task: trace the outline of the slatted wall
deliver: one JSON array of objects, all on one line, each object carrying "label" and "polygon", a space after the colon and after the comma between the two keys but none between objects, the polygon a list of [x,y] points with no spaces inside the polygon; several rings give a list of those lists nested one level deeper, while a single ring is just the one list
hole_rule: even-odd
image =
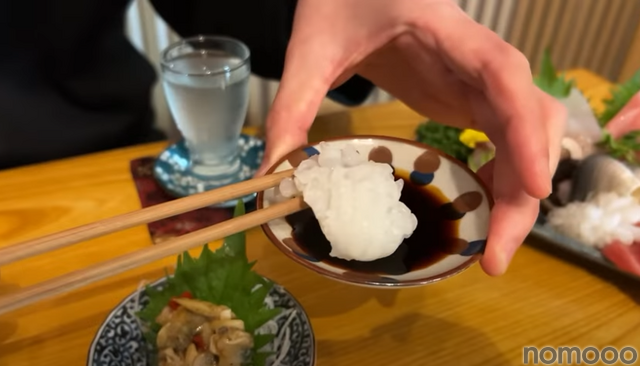
[{"label": "slatted wall", "polygon": [[[617,80],[640,19],[640,0],[458,0],[459,5],[473,18],[493,30],[524,53],[530,60],[535,72],[544,48],[550,47],[555,64],[562,69],[578,67],[588,68],[612,80]],[[129,10],[127,30],[134,45],[147,56],[154,65],[158,64],[160,51],[178,38],[156,14],[146,0],[134,0]],[[248,123],[254,125],[262,123],[277,89],[277,83],[253,78]],[[161,89],[157,86],[154,96],[154,103],[157,113],[159,126],[170,130],[172,123]],[[377,103],[387,101],[392,98],[378,89],[366,103]],[[323,106],[321,113],[341,108],[328,100]]]}]

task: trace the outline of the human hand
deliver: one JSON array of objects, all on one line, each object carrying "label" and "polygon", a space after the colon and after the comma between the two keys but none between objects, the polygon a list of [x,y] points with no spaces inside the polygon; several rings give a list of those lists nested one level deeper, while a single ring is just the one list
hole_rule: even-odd
[{"label": "human hand", "polygon": [[488,242],[481,264],[486,273],[496,276],[504,273],[514,254],[534,224],[539,208],[539,200],[550,194],[552,177],[560,156],[560,144],[566,118],[566,110],[553,98],[538,89],[533,83],[529,63],[523,55],[488,29],[472,20],[451,0],[299,0],[281,84],[267,120],[267,150],[259,175],[282,156],[307,142],[307,133],[326,93],[357,73],[385,90],[419,113],[439,122],[463,128],[473,128],[485,132],[496,147],[496,157],[477,172],[492,190],[495,203],[491,216]]}]

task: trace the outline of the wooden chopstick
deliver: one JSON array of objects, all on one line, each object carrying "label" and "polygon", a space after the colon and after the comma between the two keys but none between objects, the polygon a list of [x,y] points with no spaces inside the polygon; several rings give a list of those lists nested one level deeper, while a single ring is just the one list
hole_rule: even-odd
[{"label": "wooden chopstick", "polygon": [[0,266],[19,260],[111,233],[176,215],[264,190],[275,186],[283,179],[292,176],[294,169],[275,173],[233,184],[217,189],[193,195],[102,220],[42,237],[5,247],[0,249]]},{"label": "wooden chopstick", "polygon": [[297,212],[307,207],[301,197],[297,197],[220,223],[203,229],[168,240],[159,245],[155,245],[79,270],[36,284],[0,298],[0,315],[41,300],[70,291],[94,282],[155,261],[168,256],[179,254],[185,251],[268,222],[275,219]]}]

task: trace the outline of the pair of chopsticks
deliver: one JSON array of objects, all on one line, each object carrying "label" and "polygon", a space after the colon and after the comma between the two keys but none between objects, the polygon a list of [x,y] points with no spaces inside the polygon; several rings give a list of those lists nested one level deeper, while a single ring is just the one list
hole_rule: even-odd
[{"label": "pair of chopsticks", "polygon": [[[27,287],[16,292],[0,297],[0,315],[35,302],[70,291],[94,282],[187,250],[266,223],[270,221],[299,211],[307,207],[301,198],[297,197],[220,223],[209,227],[204,228],[128,254]],[[29,257],[129,228],[169,217],[271,188],[277,185],[284,179],[293,175],[293,170],[287,170],[201,193],[106,219],[0,249],[0,266]]]}]

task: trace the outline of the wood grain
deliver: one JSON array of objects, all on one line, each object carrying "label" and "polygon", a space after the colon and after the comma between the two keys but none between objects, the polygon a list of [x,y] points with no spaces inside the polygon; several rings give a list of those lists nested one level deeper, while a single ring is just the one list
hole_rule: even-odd
[{"label": "wood grain", "polygon": [[[262,225],[272,220],[290,215],[308,207],[300,196],[247,214],[224,221],[218,224],[164,241],[161,245],[149,246],[139,250],[42,282],[0,297],[0,315],[33,303],[80,288],[97,281],[156,261],[169,256],[180,254],[213,241],[220,240],[231,235]],[[262,178],[273,179],[267,176]],[[257,185],[260,183],[248,182]]]},{"label": "wood grain", "polygon": [[[542,243],[531,240],[518,251],[508,272],[497,278],[486,276],[477,265],[457,277],[426,287],[398,290],[377,290],[346,285],[319,276],[290,261],[270,243],[259,228],[247,232],[249,259],[258,261],[255,270],[283,285],[301,302],[311,318],[317,341],[319,366],[456,365],[522,365],[522,347],[530,345],[545,346],[640,346],[640,285],[554,252]],[[139,202],[128,168],[130,160],[159,153],[164,144],[150,144],[46,164],[0,172],[0,246],[6,245],[138,209]],[[86,287],[0,316],[0,366],[64,366],[84,364],[90,342],[107,313],[144,280],[153,280],[163,275],[164,267],[173,267],[176,257],[169,257],[95,283]],[[0,268],[0,293],[6,293],[62,274],[152,245],[146,227],[139,226]],[[337,134],[349,130],[357,134],[378,133],[411,138],[416,125],[424,119],[397,102],[386,105],[355,109],[346,114],[322,117],[313,129],[316,134],[332,134],[329,125],[338,126]],[[576,73],[579,83],[606,93],[609,88],[599,78],[583,71]]]},{"label": "wood grain", "polygon": [[[98,237],[107,234],[180,214],[261,191],[274,186],[284,179],[293,176],[293,169],[261,177],[240,182],[209,191],[201,193],[112,217],[58,232],[28,241],[0,248],[0,266],[25,258]],[[2,311],[2,306],[0,306],[0,314]]]}]

